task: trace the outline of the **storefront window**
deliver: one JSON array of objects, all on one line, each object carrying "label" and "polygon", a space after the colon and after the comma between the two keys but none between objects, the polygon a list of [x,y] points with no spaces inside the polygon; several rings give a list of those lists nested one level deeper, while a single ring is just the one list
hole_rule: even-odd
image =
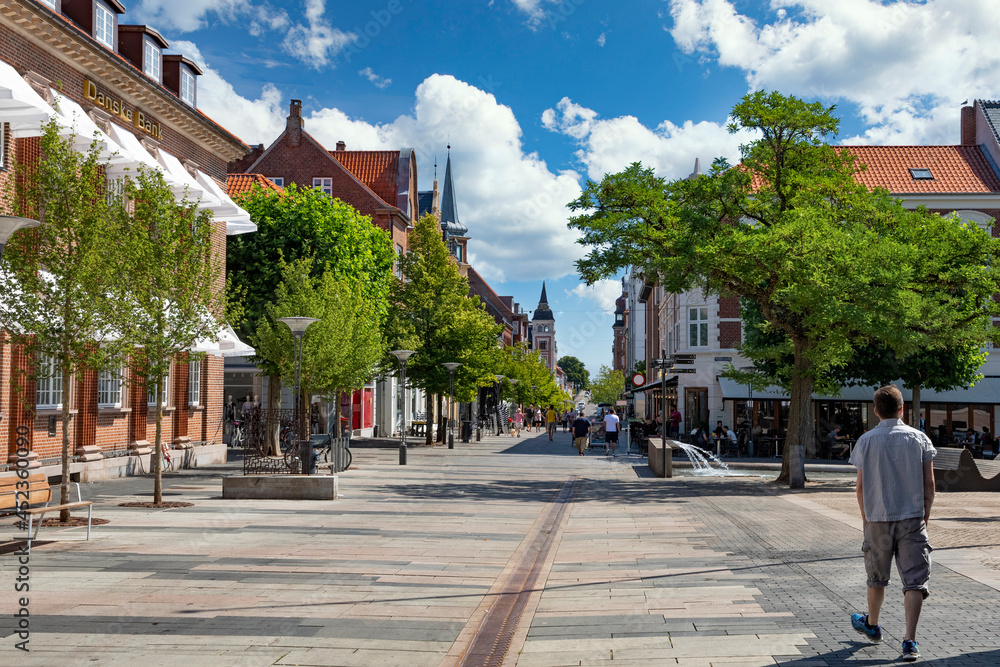
[{"label": "storefront window", "polygon": [[991,422],[993,411],[993,405],[973,405],[973,428],[978,432],[982,433],[984,427],[989,428],[991,433],[993,429]]},{"label": "storefront window", "polygon": [[950,443],[951,439],[948,429],[947,416],[947,404],[933,403],[929,405],[929,422],[926,423],[926,431],[936,446]]}]

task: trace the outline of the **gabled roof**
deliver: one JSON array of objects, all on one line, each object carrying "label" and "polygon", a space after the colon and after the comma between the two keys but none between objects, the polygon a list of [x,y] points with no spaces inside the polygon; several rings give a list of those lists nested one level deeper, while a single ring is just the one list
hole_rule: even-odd
[{"label": "gabled roof", "polygon": [[388,206],[394,206],[397,198],[397,175],[399,167],[400,151],[348,151],[329,151],[330,155],[339,162],[359,180],[371,189]]},{"label": "gabled roof", "polygon": [[284,192],[283,188],[277,185],[272,181],[261,174],[253,173],[246,174],[227,174],[227,194],[231,197],[251,191],[255,187],[260,187],[266,190],[270,190]]},{"label": "gabled roof", "polygon": [[[844,147],[858,158],[858,162],[867,166],[866,170],[857,174],[857,180],[869,188],[884,188],[894,194],[946,194],[961,193],[966,194],[1000,192],[1000,181],[979,146],[948,145],[944,146],[850,146]],[[933,179],[914,179],[909,169],[930,169]]]},{"label": "gabled roof", "polygon": [[511,325],[515,314],[507,306],[503,300],[475,270],[470,267],[467,274],[470,296],[474,295],[479,297],[484,304],[488,313],[492,316],[498,324]]}]

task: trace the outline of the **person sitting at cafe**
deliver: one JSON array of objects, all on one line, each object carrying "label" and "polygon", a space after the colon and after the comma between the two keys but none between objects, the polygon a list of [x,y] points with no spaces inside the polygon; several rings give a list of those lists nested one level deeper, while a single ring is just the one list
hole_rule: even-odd
[{"label": "person sitting at cafe", "polygon": [[722,420],[719,420],[713,432],[713,435],[720,438],[726,436],[726,429],[723,424]]},{"label": "person sitting at cafe", "polygon": [[846,438],[839,434],[841,430],[839,426],[835,426],[827,435],[830,445],[831,458],[835,457],[843,459],[850,455],[850,447],[847,443],[841,442]]}]

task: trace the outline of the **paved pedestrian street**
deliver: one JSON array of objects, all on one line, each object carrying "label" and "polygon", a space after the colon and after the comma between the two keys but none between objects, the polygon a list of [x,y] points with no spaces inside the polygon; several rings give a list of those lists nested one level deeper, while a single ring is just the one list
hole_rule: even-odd
[{"label": "paved pedestrian street", "polygon": [[[646,475],[644,459],[633,456],[606,457],[600,449],[580,458],[561,431],[551,444],[543,433],[410,450],[408,466],[400,467],[395,450],[354,448],[354,468],[341,475],[339,501],[222,501],[222,476],[239,473],[239,463],[166,475],[165,500],[193,502],[193,507],[157,510],[118,507],[119,502],[148,499],[153,482],[147,477],[84,485],[84,497],[96,501],[94,516],[111,520],[83,542],[81,530],[43,530],[30,558],[30,593],[14,593],[18,564],[14,553],[1,554],[0,665],[203,666],[449,665],[472,664],[541,665],[876,665],[896,662],[902,637],[902,598],[898,580],[889,589],[883,614],[884,644],[870,645],[850,629],[849,615],[866,605],[860,531],[851,475],[817,473],[806,491],[792,494],[757,477],[656,479]],[[930,530],[938,550],[918,637],[925,662],[938,665],[1000,665],[1000,497],[996,494],[940,495]],[[16,650],[17,599],[29,597],[30,653]],[[6,518],[3,539],[18,534]]]}]

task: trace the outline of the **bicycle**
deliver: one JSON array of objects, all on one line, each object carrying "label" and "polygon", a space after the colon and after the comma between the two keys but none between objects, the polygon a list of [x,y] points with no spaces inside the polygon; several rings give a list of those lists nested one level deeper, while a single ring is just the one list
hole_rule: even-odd
[{"label": "bicycle", "polygon": [[[336,442],[332,437],[328,437],[320,447],[313,447],[318,454],[319,462],[324,463],[336,463],[335,468],[333,472],[341,472],[348,469],[351,466],[353,458],[350,448],[346,445],[340,449],[342,458],[338,464],[337,459]],[[350,439],[347,439],[348,444]]]},{"label": "bicycle", "polygon": [[246,434],[243,422],[239,421],[232,421],[232,429],[230,446],[236,448],[244,448],[246,441]]}]

